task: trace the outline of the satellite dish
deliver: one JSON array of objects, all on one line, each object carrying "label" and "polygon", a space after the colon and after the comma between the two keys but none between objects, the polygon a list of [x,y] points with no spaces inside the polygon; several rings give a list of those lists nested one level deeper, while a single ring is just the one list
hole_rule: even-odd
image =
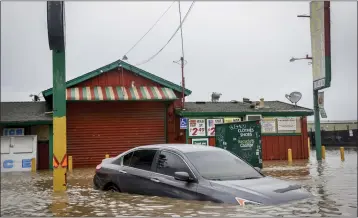
[{"label": "satellite dish", "polygon": [[288,95],[287,93],[285,96],[290,102],[295,104],[296,106],[297,102],[299,102],[302,97],[302,94],[300,92],[294,91],[296,92],[292,92],[292,93]]}]

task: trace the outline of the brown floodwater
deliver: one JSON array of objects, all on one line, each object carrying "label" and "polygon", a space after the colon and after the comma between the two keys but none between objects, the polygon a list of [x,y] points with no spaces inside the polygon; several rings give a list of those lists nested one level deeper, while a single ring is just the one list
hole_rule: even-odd
[{"label": "brown floodwater", "polygon": [[311,157],[309,161],[294,161],[290,167],[285,161],[275,161],[265,162],[263,171],[266,175],[286,180],[290,180],[302,185],[313,194],[312,198],[303,201],[277,206],[242,206],[218,204],[208,202],[186,201],[166,198],[131,195],[123,193],[113,193],[94,190],[92,184],[94,169],[77,169],[68,175],[68,191],[63,194],[53,194],[52,189],[52,171],[41,171],[34,173],[1,173],[1,216],[121,216],[148,216],[153,217],[157,216],[174,217],[201,217],[226,216],[230,217],[263,216],[352,216],[357,217],[357,149],[349,149],[345,151],[346,160],[341,162],[338,149],[327,149],[326,159],[319,164],[315,159],[315,152],[311,151]]}]

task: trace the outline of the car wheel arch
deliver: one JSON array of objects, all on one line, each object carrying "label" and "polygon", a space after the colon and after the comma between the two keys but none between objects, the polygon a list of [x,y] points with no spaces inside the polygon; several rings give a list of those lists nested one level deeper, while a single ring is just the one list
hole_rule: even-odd
[{"label": "car wheel arch", "polygon": [[117,185],[112,182],[108,182],[103,188],[104,191],[108,191],[109,190],[113,187],[115,189],[119,191],[117,192],[121,192],[121,190]]}]

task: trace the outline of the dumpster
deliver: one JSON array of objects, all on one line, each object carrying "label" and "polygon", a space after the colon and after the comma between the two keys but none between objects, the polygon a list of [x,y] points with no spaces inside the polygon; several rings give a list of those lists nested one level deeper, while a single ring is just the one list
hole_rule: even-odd
[{"label": "dumpster", "polygon": [[259,120],[255,121],[247,121],[231,123],[217,124],[215,126],[215,131],[216,133],[215,138],[217,147],[222,148],[229,151],[244,160],[248,163],[254,167],[258,167],[262,170],[262,153],[261,130],[261,124]]}]

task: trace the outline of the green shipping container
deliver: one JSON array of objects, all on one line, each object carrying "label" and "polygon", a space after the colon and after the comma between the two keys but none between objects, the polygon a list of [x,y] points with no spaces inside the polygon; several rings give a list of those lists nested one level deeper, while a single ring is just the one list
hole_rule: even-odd
[{"label": "green shipping container", "polygon": [[254,167],[258,167],[262,170],[262,153],[261,130],[261,124],[258,120],[256,121],[247,121],[231,123],[217,124],[215,126],[215,138],[217,147],[225,149],[238,156]]}]

